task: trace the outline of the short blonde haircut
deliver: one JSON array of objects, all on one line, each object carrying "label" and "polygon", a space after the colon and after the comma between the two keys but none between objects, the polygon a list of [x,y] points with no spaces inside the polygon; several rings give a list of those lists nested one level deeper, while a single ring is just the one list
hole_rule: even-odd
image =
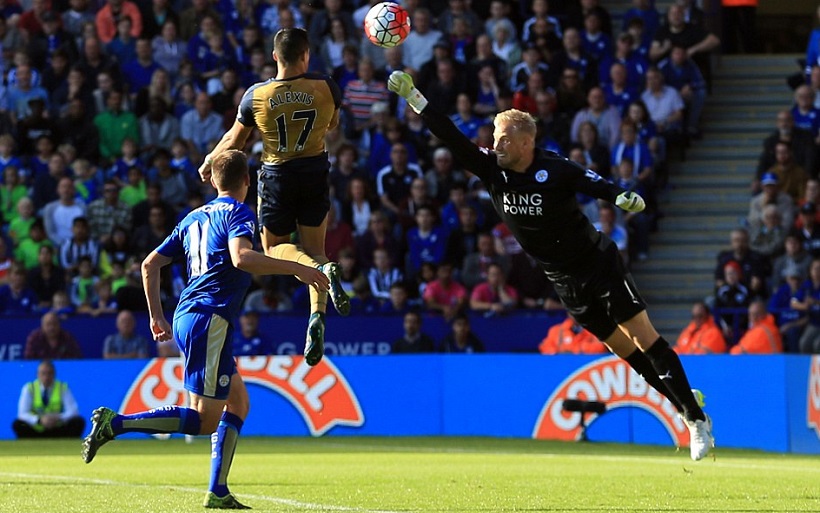
[{"label": "short blonde haircut", "polygon": [[536,134],[536,125],[535,118],[528,113],[515,109],[509,109],[496,115],[493,121],[494,127],[499,127],[503,125],[510,126],[516,131],[520,133],[525,134],[534,138]]}]

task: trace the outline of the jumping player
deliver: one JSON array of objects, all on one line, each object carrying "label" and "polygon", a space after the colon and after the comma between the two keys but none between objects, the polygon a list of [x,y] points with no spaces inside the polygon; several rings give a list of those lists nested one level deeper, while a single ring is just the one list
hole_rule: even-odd
[{"label": "jumping player", "polygon": [[[247,509],[228,490],[227,479],[238,437],[249,409],[248,393],[232,357],[232,334],[241,303],[251,282],[250,274],[292,274],[313,288],[327,291],[329,279],[318,269],[289,261],[273,259],[253,250],[252,245],[256,226],[253,212],[243,203],[249,186],[246,156],[239,150],[228,150],[213,158],[211,182],[218,192],[218,198],[188,214],[162,244],[142,262],[143,282],[149,309],[151,331],[156,341],[175,340],[184,356],[184,383],[190,397],[190,409],[171,405],[131,415],[121,415],[104,406],[93,411],[91,432],[82,443],[82,457],[89,464],[101,446],[123,433],[183,433],[189,435],[211,434],[212,456],[210,483],[204,507],[221,509]],[[183,291],[173,318],[173,329],[165,319],[160,299],[160,269],[183,255],[187,260],[189,283]]]},{"label": "jumping player", "polygon": [[388,88],[405,98],[414,111],[422,115],[428,128],[450,148],[463,165],[481,179],[491,196],[495,209],[526,252],[537,260],[556,290],[568,312],[585,328],[606,344],[612,352],[625,360],[654,388],[669,398],[682,415],[690,432],[690,455],[693,460],[701,460],[714,445],[710,419],[703,411],[691,388],[679,358],[654,328],[646,312],[646,306],[622,260],[614,243],[605,235],[597,231],[580,211],[576,199],[577,192],[609,201],[626,211],[637,212],[645,208],[644,200],[638,195],[607,182],[594,172],[583,168],[556,153],[535,149],[536,122],[529,114],[513,109],[502,112],[494,118],[494,150],[480,149],[460,132],[447,117],[427,106],[427,101],[407,73],[396,71],[389,76]]},{"label": "jumping player", "polygon": [[[199,171],[203,181],[208,179],[212,160],[226,149],[243,149],[254,128],[259,127],[263,141],[262,168],[259,175],[259,215],[263,248],[266,255],[320,268],[329,277],[331,298],[340,315],[348,315],[350,310],[349,299],[342,287],[338,264],[329,262],[325,252],[326,218],[330,206],[328,181],[329,163],[324,141],[326,133],[338,124],[341,93],[334,81],[326,75],[308,73],[310,53],[307,31],[297,28],[279,30],[274,37],[273,59],[278,63],[277,77],[251,86],[242,98],[235,123],[206,158]],[[324,354],[324,334],[327,294],[310,288],[311,310],[306,338],[305,355],[308,365],[316,365]],[[301,248],[291,243],[291,234],[297,229]]]}]

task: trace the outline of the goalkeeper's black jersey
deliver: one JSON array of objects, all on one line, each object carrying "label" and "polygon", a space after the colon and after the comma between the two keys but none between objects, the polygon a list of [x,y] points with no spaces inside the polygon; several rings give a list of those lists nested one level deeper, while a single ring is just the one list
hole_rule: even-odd
[{"label": "goalkeeper's black jersey", "polygon": [[495,209],[519,242],[524,250],[539,261],[545,270],[552,272],[564,272],[592,263],[596,257],[595,253],[606,245],[602,234],[596,230],[580,210],[576,198],[576,192],[613,202],[624,189],[608,182],[592,171],[587,170],[556,153],[537,149],[533,162],[524,174],[499,167],[494,152],[477,146],[458,130],[446,116],[429,107],[421,113],[430,131],[446,143],[460,163],[482,181],[491,196]]}]

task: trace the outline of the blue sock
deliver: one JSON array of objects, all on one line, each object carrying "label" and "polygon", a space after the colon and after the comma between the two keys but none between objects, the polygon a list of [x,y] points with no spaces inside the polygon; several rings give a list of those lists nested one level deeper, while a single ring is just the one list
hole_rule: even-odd
[{"label": "blue sock", "polygon": [[229,493],[227,481],[239,434],[244,422],[238,416],[226,411],[222,415],[216,431],[211,436],[212,451],[211,456],[212,460],[209,490],[219,497],[224,497]]},{"label": "blue sock", "polygon": [[110,422],[115,435],[134,432],[154,434],[159,433],[180,433],[198,435],[200,431],[200,417],[198,411],[188,408],[183,408],[176,406],[165,406],[130,415],[118,415]]}]

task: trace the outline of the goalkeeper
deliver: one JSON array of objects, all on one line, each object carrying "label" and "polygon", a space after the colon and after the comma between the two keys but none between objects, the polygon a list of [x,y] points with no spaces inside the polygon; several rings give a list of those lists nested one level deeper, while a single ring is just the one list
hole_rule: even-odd
[{"label": "goalkeeper", "polygon": [[447,144],[462,165],[481,180],[492,198],[494,208],[526,252],[537,260],[570,314],[614,353],[625,360],[652,386],[667,397],[682,415],[690,432],[690,456],[695,460],[701,460],[714,445],[710,419],[705,415],[693,393],[679,358],[653,326],[646,312],[646,305],[611,239],[594,229],[577,205],[576,192],[611,202],[627,212],[639,212],[645,208],[644,200],[637,194],[607,182],[591,170],[587,170],[555,153],[535,148],[536,127],[534,118],[526,113],[513,109],[499,113],[494,120],[494,147],[492,151],[479,148],[458,130],[448,117],[427,106],[427,99],[414,87],[411,75],[395,70],[389,77],[388,88],[406,99],[410,107],[422,116],[432,133]]}]

